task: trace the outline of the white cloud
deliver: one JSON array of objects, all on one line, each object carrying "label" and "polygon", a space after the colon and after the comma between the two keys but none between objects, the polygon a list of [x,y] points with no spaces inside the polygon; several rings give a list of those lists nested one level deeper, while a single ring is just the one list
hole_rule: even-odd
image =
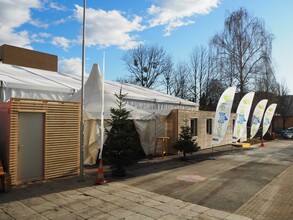
[{"label": "white cloud", "polygon": [[63,48],[63,50],[67,51],[70,45],[71,41],[69,39],[62,37],[54,37],[51,42],[53,45]]},{"label": "white cloud", "polygon": [[71,74],[81,76],[82,64],[82,60],[79,58],[70,58],[68,59],[64,59],[60,61],[59,62],[59,72],[65,74]]},{"label": "white cloud", "polygon": [[218,7],[221,1],[222,0],[164,0],[160,0],[158,5],[153,5],[148,9],[148,13],[151,17],[150,23],[150,27],[154,27],[160,25],[165,25],[165,34],[166,36],[170,35],[173,30],[179,27],[187,25],[194,23],[194,20],[191,20],[191,18],[197,15],[205,15],[211,12],[212,9]]},{"label": "white cloud", "polygon": [[1,32],[0,37],[0,44],[14,44],[12,45],[27,47],[30,43],[30,39],[29,35],[27,31],[16,31],[16,27],[17,28],[31,20],[30,10],[33,8],[40,8],[41,4],[40,0],[29,0],[25,1],[21,0],[16,0],[12,1],[0,1],[0,28]]},{"label": "white cloud", "polygon": [[48,28],[48,24],[41,21],[37,19],[31,19],[29,22],[30,24],[36,27],[41,28]]},{"label": "white cloud", "polygon": [[[130,33],[142,31],[145,27],[141,25],[142,17],[136,16],[132,19],[127,19],[121,12],[116,10],[106,11],[100,9],[96,10],[89,7],[86,11],[86,42],[87,46],[92,46],[99,45],[104,47],[113,46],[117,46],[122,49],[128,49],[137,46],[142,43],[136,39],[136,36]],[[75,16],[78,21],[82,22],[83,8],[77,5],[76,4]]]},{"label": "white cloud", "polygon": [[62,18],[52,23],[55,25],[57,25],[62,24],[67,22],[67,19]]},{"label": "white cloud", "polygon": [[53,2],[51,2],[50,5],[51,8],[56,10],[59,11],[66,11],[66,7],[62,5],[58,5],[57,3]]},{"label": "white cloud", "polygon": [[38,33],[36,33],[31,35],[31,41],[34,42],[41,43],[45,43],[45,39],[50,37],[52,36],[48,33],[42,32]]}]

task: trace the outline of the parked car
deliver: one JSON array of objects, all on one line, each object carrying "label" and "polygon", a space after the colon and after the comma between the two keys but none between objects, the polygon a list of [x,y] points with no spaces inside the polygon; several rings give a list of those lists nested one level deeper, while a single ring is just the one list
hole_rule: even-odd
[{"label": "parked car", "polygon": [[290,127],[286,129],[283,135],[285,139],[286,138],[289,139],[293,139],[293,127]]}]

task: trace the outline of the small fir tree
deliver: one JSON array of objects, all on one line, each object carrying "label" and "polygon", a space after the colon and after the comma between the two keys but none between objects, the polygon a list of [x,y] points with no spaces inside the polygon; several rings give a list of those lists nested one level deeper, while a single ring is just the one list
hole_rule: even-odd
[{"label": "small fir tree", "polygon": [[187,120],[184,120],[184,124],[181,126],[181,130],[179,135],[179,139],[177,141],[174,146],[174,148],[181,152],[183,152],[183,159],[187,160],[186,154],[198,151],[200,148],[197,143],[195,139],[192,136],[191,128],[192,127],[188,126]]},{"label": "small fir tree", "polygon": [[125,107],[125,103],[123,99],[128,94],[122,94],[121,88],[119,95],[115,94],[116,99],[117,108],[110,108],[111,116],[110,122],[109,122],[112,127],[110,130],[105,129],[108,136],[105,145],[105,156],[108,160],[112,167],[112,175],[117,177],[118,176],[125,176],[126,174],[125,165],[129,164],[133,159],[136,152],[135,139],[135,131],[133,128],[133,122],[128,119],[131,111],[128,111]]}]

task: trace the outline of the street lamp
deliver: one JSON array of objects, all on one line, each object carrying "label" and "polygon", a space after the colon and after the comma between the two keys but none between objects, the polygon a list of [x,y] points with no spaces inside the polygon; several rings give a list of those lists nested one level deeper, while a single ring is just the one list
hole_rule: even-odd
[{"label": "street lamp", "polygon": [[84,181],[83,165],[84,141],[84,123],[83,119],[84,109],[84,81],[85,63],[85,24],[86,0],[84,0],[83,7],[83,20],[82,39],[82,66],[81,85],[81,107],[80,112],[81,110],[80,121],[80,181]]}]

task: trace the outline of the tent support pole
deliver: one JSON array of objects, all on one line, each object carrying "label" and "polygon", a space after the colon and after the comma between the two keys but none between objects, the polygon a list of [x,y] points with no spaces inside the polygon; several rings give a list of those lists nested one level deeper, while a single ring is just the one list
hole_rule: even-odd
[{"label": "tent support pole", "polygon": [[84,0],[83,11],[83,23],[82,36],[83,34],[82,41],[82,66],[81,93],[81,102],[80,125],[81,123],[80,130],[80,181],[84,181],[83,159],[84,149],[84,120],[83,116],[84,112],[84,81],[85,63],[85,20],[86,4],[86,0]]}]

